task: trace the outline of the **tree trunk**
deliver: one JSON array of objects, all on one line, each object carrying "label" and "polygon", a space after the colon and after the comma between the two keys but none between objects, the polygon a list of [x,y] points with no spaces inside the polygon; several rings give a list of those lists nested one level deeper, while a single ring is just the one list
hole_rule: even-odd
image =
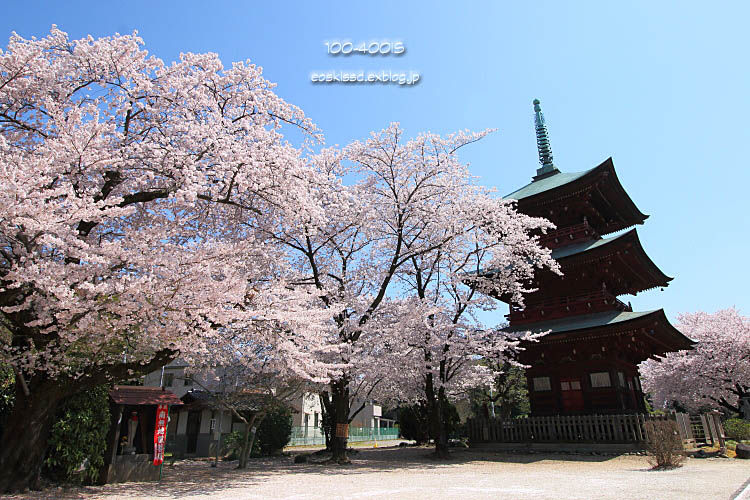
[{"label": "tree trunk", "polygon": [[332,456],[331,460],[337,463],[342,464],[350,463],[347,453],[348,439],[348,431],[350,407],[348,380],[344,377],[331,383],[331,395],[334,408],[334,416],[333,427],[334,433],[332,439]]},{"label": "tree trunk", "polygon": [[262,423],[265,417],[265,413],[261,412],[255,417],[255,421],[252,426],[251,431],[250,439],[248,447],[248,457],[252,452],[257,435],[257,429]]},{"label": "tree trunk", "polygon": [[242,447],[239,456],[239,460],[238,469],[246,469],[249,456],[252,450],[252,446],[255,439],[255,424],[258,414],[254,413],[248,422],[246,423]]},{"label": "tree trunk", "polygon": [[321,423],[325,439],[325,451],[332,452],[332,441],[335,430],[334,418],[335,412],[331,399],[326,391],[318,396],[321,402],[322,416]]},{"label": "tree trunk", "polygon": [[425,391],[427,399],[430,433],[435,445],[435,450],[434,454],[436,458],[443,459],[449,458],[448,438],[446,427],[444,420],[443,402],[445,397],[443,388],[441,387],[436,395],[435,391],[432,374],[428,374],[426,378]]},{"label": "tree trunk", "polygon": [[62,400],[74,392],[51,379],[34,381],[28,384],[29,395],[27,395],[22,385],[22,381],[16,377],[15,402],[4,428],[0,449],[0,492],[22,491],[26,489],[38,489],[41,470],[44,461],[48,438],[58,404]]}]

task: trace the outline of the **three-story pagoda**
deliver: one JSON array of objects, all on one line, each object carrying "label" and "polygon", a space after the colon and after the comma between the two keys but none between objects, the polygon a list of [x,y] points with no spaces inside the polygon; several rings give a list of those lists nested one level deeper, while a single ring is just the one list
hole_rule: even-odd
[{"label": "three-story pagoda", "polygon": [[633,226],[643,223],[647,218],[635,205],[619,182],[611,157],[590,170],[572,173],[561,172],[554,164],[545,123],[538,100],[534,100],[535,124],[541,166],[530,183],[506,197],[517,200],[518,211],[534,216],[545,217],[556,225],[556,229],[541,237],[541,243],[551,249],[563,273],[562,277],[549,271],[539,273],[534,284],[537,291],[526,295],[524,309],[510,303],[509,331],[550,332],[538,342],[525,342],[518,361],[530,366],[526,371],[532,415],[645,412],[645,406],[638,373],[638,364],[649,357],[689,348],[693,342],[671,325],[662,309],[638,312],[617,297],[626,294],[633,295],[657,287],[666,287],[672,279],[661,271],[647,255]]}]

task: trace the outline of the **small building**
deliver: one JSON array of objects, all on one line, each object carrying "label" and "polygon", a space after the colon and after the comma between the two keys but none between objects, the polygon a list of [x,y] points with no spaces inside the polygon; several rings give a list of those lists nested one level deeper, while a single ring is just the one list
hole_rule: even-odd
[{"label": "small building", "polygon": [[[114,386],[110,393],[111,423],[107,438],[107,447],[104,457],[104,466],[100,475],[100,483],[155,480],[159,479],[159,467],[153,465],[154,453],[154,435],[157,406],[166,404],[174,415],[174,408],[183,404],[173,392],[157,387],[129,386]],[[169,425],[167,431],[169,437]]]}]

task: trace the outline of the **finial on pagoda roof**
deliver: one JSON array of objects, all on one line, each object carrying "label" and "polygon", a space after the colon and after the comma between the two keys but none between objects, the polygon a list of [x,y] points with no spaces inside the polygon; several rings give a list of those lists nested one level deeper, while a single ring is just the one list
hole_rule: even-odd
[{"label": "finial on pagoda roof", "polygon": [[543,113],[541,111],[539,99],[534,99],[533,103],[535,114],[535,127],[538,150],[539,157],[539,161],[542,166],[537,170],[537,174],[534,178],[534,181],[560,172],[553,164],[553,157],[549,140],[548,133]]}]

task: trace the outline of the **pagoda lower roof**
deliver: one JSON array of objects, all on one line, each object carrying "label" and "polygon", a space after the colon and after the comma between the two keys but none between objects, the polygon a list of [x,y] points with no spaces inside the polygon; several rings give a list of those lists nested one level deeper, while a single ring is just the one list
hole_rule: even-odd
[{"label": "pagoda lower roof", "polygon": [[652,325],[657,324],[661,325],[659,337],[670,346],[665,352],[688,349],[696,343],[671,325],[662,309],[641,312],[614,311],[589,314],[506,327],[502,331],[509,333],[520,333],[524,332],[539,333],[549,332],[542,339],[542,341],[562,336],[575,338],[579,333],[583,337],[594,330],[603,328],[617,330],[642,327],[642,325]]},{"label": "pagoda lower roof", "polygon": [[652,314],[661,310],[653,310],[640,312],[614,311],[583,315],[514,326],[510,326],[504,329],[504,331],[511,332],[519,332],[530,331],[533,333],[539,333],[547,331],[551,334],[598,327],[630,321],[639,318]]}]

